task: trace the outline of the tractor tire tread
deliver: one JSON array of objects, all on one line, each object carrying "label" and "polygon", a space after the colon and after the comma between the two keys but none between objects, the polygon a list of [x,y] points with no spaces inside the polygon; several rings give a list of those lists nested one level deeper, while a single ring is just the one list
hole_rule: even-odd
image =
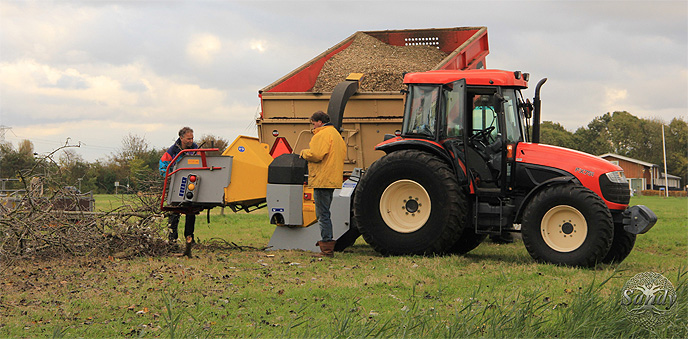
[{"label": "tractor tire tread", "polygon": [[602,259],[602,263],[609,264],[622,262],[631,252],[634,247],[636,239],[636,235],[625,231],[623,224],[617,224],[614,225],[614,237],[610,248],[606,256]]}]

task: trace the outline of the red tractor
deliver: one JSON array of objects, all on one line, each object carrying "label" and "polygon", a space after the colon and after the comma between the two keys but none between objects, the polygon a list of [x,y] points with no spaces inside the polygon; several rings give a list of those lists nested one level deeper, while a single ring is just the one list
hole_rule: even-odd
[{"label": "red tractor", "polygon": [[361,178],[354,195],[354,221],[366,241],[380,253],[392,255],[442,253],[466,253],[479,245],[487,235],[520,232],[527,250],[534,259],[555,264],[588,267],[600,263],[620,262],[631,252],[637,235],[647,232],[658,219],[646,206],[628,206],[631,190],[621,168],[598,157],[577,151],[539,143],[540,100],[539,92],[546,79],[538,82],[533,103],[523,98],[520,90],[527,89],[528,73],[483,69],[459,71],[433,71],[405,74],[404,83],[408,85],[401,136],[389,136],[375,148],[387,154],[371,165]]}]

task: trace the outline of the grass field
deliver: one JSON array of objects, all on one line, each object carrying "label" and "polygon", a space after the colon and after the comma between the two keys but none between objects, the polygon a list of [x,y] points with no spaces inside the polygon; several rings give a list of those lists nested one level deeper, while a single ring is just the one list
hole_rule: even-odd
[{"label": "grass field", "polygon": [[[126,336],[169,337],[488,337],[688,337],[688,227],[688,198],[634,197],[630,203],[647,205],[657,213],[659,221],[651,231],[638,237],[635,249],[622,264],[583,269],[538,264],[532,260],[520,241],[505,246],[486,242],[465,256],[407,257],[381,257],[360,239],[353,247],[331,259],[319,260],[302,251],[263,251],[273,231],[263,210],[252,214],[212,211],[209,225],[204,214],[197,219],[196,235],[200,245],[193,260],[171,257],[148,257],[123,260],[112,258],[78,258],[29,261],[0,269],[0,337],[122,337]],[[622,286],[635,274],[648,271],[662,273],[677,289],[678,299],[674,314],[651,332],[628,321],[620,304]],[[105,210],[120,203],[117,197],[97,196],[97,209]],[[216,238],[242,247],[226,246]]]}]

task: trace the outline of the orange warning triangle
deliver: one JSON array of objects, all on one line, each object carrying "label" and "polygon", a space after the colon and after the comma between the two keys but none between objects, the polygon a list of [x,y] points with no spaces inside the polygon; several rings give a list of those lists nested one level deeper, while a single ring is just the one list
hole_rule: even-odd
[{"label": "orange warning triangle", "polygon": [[273,158],[275,158],[283,154],[291,154],[292,150],[289,144],[286,139],[287,138],[281,137],[277,137],[271,149],[270,154]]}]

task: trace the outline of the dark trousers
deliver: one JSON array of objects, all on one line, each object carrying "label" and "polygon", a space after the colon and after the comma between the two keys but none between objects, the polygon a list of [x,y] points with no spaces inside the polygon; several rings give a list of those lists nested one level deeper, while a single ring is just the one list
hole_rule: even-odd
[{"label": "dark trousers", "polygon": [[[172,240],[176,240],[178,237],[178,227],[180,216],[181,215],[177,213],[173,213],[169,215],[169,221],[168,226],[170,230],[169,239]],[[185,239],[188,236],[194,237],[195,224],[196,214],[186,214],[185,222],[184,235]]]}]

